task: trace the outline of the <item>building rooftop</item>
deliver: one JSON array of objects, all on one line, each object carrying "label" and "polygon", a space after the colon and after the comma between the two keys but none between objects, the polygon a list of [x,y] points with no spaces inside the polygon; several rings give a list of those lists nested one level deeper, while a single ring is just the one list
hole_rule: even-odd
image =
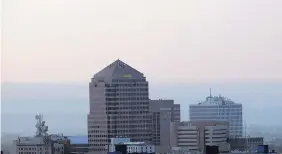
[{"label": "building rooftop", "polygon": [[19,137],[17,138],[19,139],[15,140],[18,146],[19,145],[33,145],[40,144],[44,144],[44,138],[42,137]]},{"label": "building rooftop", "polygon": [[68,136],[69,141],[70,139],[70,144],[88,144],[88,136]]},{"label": "building rooftop", "polygon": [[144,77],[143,74],[130,66],[118,59],[94,75],[94,78],[107,78],[111,77],[114,78],[142,78]]},{"label": "building rooftop", "polygon": [[67,139],[63,136],[57,135],[55,135],[51,134],[53,135],[43,136],[27,137],[18,137],[17,140],[15,140],[18,145],[32,145],[41,144],[45,144],[47,141],[48,139],[48,142],[55,141],[60,141],[65,140]]},{"label": "building rooftop", "polygon": [[130,145],[150,145],[148,143],[144,142],[123,142],[119,144]]},{"label": "building rooftop", "polygon": [[206,100],[204,101],[199,102],[198,104],[193,104],[196,105],[225,105],[236,104],[240,104],[238,103],[233,102],[231,99],[218,95],[220,96],[210,96],[206,97]]}]

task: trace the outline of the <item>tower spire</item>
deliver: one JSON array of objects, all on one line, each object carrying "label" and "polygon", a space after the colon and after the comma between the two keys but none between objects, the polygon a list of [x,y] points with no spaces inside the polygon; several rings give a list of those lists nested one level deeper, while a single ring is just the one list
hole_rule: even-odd
[{"label": "tower spire", "polygon": [[210,91],[210,97],[212,97],[211,87],[209,91]]}]

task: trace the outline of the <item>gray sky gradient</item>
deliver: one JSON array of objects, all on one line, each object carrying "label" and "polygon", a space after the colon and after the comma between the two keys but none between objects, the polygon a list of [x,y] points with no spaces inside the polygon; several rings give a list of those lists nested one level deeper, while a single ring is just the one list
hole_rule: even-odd
[{"label": "gray sky gradient", "polygon": [[163,0],[146,0],[142,1],[122,0],[105,0],[101,1],[89,0],[3,0],[3,44],[2,81],[7,82],[87,82],[93,74],[115,59],[119,58],[143,72],[151,81],[164,82],[172,82],[217,81],[240,81],[245,80],[260,81],[282,80],[282,0],[267,1],[263,0],[216,0],[212,1],[192,0],[179,0],[175,1]]},{"label": "gray sky gradient", "polygon": [[[7,83],[2,84],[2,104],[1,123],[3,132],[12,132],[28,134],[34,133],[35,129],[35,121],[34,116],[38,113],[42,113],[47,123],[50,128],[50,132],[61,132],[69,134],[87,133],[87,114],[89,110],[88,83],[74,84],[61,84],[37,83],[33,84],[27,83],[17,83],[15,84]],[[228,97],[234,101],[243,104],[243,115],[247,125],[257,125],[270,127],[273,129],[277,129],[280,136],[282,124],[281,120],[273,117],[282,117],[282,82],[278,83],[201,83],[179,84],[158,84],[150,82],[150,99],[174,99],[176,103],[181,104],[181,119],[185,121],[189,119],[189,105],[204,100],[209,93],[209,88],[212,87],[212,94],[216,95],[220,94]],[[264,133],[274,133],[269,129],[265,129]]]}]

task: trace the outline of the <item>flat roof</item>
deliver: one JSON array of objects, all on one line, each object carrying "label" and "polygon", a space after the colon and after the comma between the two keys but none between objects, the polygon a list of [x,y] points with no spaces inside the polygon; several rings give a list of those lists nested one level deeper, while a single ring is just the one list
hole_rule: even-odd
[{"label": "flat roof", "polygon": [[151,145],[151,144],[144,142],[123,142],[121,143],[117,144],[119,145]]},{"label": "flat roof", "polygon": [[69,141],[70,139],[70,144],[88,144],[88,136],[68,136]]}]

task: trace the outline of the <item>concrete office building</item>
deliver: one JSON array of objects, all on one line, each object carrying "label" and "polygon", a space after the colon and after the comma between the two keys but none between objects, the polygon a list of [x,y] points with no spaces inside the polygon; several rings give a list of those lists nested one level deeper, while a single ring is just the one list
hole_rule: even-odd
[{"label": "concrete office building", "polygon": [[180,105],[178,104],[174,104],[174,100],[164,100],[161,99],[157,100],[150,100],[150,107],[152,114],[152,124],[153,142],[156,146],[156,152],[159,153],[168,153],[171,151],[170,144],[170,136],[168,135],[170,132],[170,123],[176,121],[176,122],[180,121]]},{"label": "concrete office building", "polygon": [[170,136],[171,140],[171,146],[174,147],[178,147],[182,149],[182,151],[194,151],[205,152],[205,146],[208,145],[212,145],[223,146],[225,147],[219,149],[226,149],[221,153],[225,152],[229,152],[229,149],[226,144],[228,139],[229,134],[228,131],[228,123],[226,122],[221,122],[201,121],[188,121],[184,122],[177,122],[171,123],[171,132]]},{"label": "concrete office building", "polygon": [[103,154],[108,152],[108,145],[111,137],[129,137],[133,142],[140,141],[152,141],[152,129],[151,131],[152,121],[151,114],[149,108],[149,96],[148,83],[145,76],[140,72],[130,66],[119,60],[117,60],[94,75],[90,82],[89,87],[90,110],[88,116],[88,133],[89,153],[99,153]]},{"label": "concrete office building", "polygon": [[221,96],[216,96],[214,97],[210,95],[210,96],[206,98],[206,100],[197,104],[189,106],[189,113],[190,121],[225,121],[229,122],[229,131],[230,137],[234,138],[238,137],[242,137],[243,133],[243,125],[242,108],[242,104],[239,104],[234,102],[229,99],[225,98]]}]

